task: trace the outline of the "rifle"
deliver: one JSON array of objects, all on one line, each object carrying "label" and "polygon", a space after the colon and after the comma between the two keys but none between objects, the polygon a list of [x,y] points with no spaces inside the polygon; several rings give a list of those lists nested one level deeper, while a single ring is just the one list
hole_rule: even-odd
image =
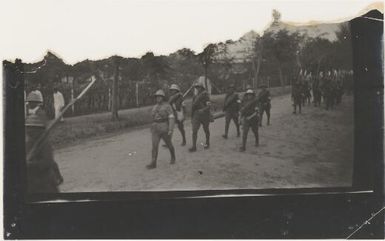
[{"label": "rifle", "polygon": [[53,128],[61,119],[65,112],[80,99],[84,96],[85,93],[89,90],[91,86],[95,83],[96,79],[95,77],[92,77],[92,80],[84,90],[74,99],[72,99],[70,103],[62,109],[57,118],[52,121],[47,127],[34,144],[29,152],[27,153],[26,160],[28,163],[35,156],[42,147],[42,144],[49,134],[49,133]]}]

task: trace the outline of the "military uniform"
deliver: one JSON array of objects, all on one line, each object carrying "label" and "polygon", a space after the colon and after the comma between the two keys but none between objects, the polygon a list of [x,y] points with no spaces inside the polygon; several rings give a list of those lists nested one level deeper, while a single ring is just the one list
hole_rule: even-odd
[{"label": "military uniform", "polygon": [[175,121],[182,136],[182,145],[185,145],[186,143],[186,139],[184,126],[184,122],[185,116],[184,118],[185,112],[184,114],[185,103],[183,97],[183,95],[179,92],[169,98],[169,103],[173,110],[175,118]]},{"label": "military uniform", "polygon": [[262,121],[264,112],[266,113],[267,117],[267,125],[270,125],[270,119],[271,101],[270,92],[266,89],[262,89],[258,96],[259,105],[260,117],[259,126],[262,126]]},{"label": "military uniform", "polygon": [[171,164],[175,164],[175,150],[172,143],[171,139],[171,135],[169,135],[169,120],[174,118],[174,114],[172,109],[170,105],[166,102],[161,102],[163,103],[156,104],[153,108],[151,112],[153,122],[151,126],[152,142],[152,160],[151,164],[146,167],[151,169],[156,167],[160,139],[163,139],[168,148],[170,152],[171,158]]},{"label": "military uniform", "polygon": [[292,95],[293,105],[294,109],[293,114],[296,114],[297,112],[297,107],[298,105],[299,113],[301,113],[302,103],[302,91],[301,84],[299,83],[295,83],[292,87]]},{"label": "military uniform", "polygon": [[240,102],[239,97],[237,93],[228,93],[225,98],[224,103],[223,111],[225,112],[225,133],[222,137],[227,138],[228,135],[229,125],[232,119],[236,126],[237,134],[237,136],[240,136],[239,121],[239,106]]},{"label": "military uniform", "polygon": [[210,133],[209,129],[210,119],[210,101],[208,93],[203,89],[200,93],[193,97],[192,106],[192,146],[189,151],[196,151],[197,134],[200,127],[202,124],[206,137],[206,143],[205,148],[208,148],[210,144]]},{"label": "military uniform", "polygon": [[315,80],[313,83],[312,87],[313,95],[313,100],[314,106],[320,106],[321,104],[321,92],[319,84],[319,80]]},{"label": "military uniform", "polygon": [[[32,158],[31,160],[27,161],[27,189],[28,193],[55,193],[59,192],[58,186],[63,182],[63,178],[59,170],[58,164],[54,160],[53,151],[48,139],[46,138],[37,152]],[[28,114],[25,122],[26,128],[25,132],[26,138],[26,153],[29,153],[34,144],[45,130],[45,125],[47,118],[44,111],[39,108]]]},{"label": "military uniform", "polygon": [[[255,137],[255,145],[258,146],[259,144],[259,135],[258,130],[259,132],[258,124],[259,120],[258,105],[257,100],[255,96],[252,97],[254,98],[248,99],[250,100],[244,99],[242,106],[240,110],[240,114],[242,122],[243,129],[242,136],[242,145],[240,149],[240,151],[244,151],[246,148],[247,137],[250,127],[253,132]],[[252,89],[251,91],[250,89],[250,94],[253,93]]]}]

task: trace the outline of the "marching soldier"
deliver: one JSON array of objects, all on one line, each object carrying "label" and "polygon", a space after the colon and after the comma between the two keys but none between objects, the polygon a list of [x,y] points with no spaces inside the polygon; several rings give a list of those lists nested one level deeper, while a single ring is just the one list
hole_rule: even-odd
[{"label": "marching soldier", "polygon": [[182,136],[182,144],[180,145],[185,146],[186,144],[186,139],[185,134],[184,123],[186,112],[186,108],[184,100],[183,95],[180,91],[180,89],[178,85],[174,84],[172,84],[169,90],[170,90],[171,96],[169,99],[169,103],[174,111],[175,121]]},{"label": "marching soldier", "polygon": [[240,151],[242,152],[246,150],[246,148],[247,136],[250,128],[251,128],[254,134],[255,138],[255,146],[258,146],[259,144],[258,121],[259,119],[258,105],[255,93],[252,89],[248,89],[245,94],[244,99],[244,101],[240,110],[240,114],[243,128],[242,137],[242,146],[240,147]]},{"label": "marching soldier", "polygon": [[206,137],[206,143],[204,146],[205,149],[208,149],[210,145],[210,132],[209,128],[210,120],[210,101],[209,96],[205,88],[204,83],[200,82],[195,82],[194,87],[197,91],[197,95],[193,96],[192,107],[192,142],[192,146],[189,150],[190,152],[194,152],[197,150],[196,146],[198,130],[202,124]]},{"label": "marching soldier", "polygon": [[241,136],[240,135],[239,122],[239,104],[240,102],[239,97],[237,93],[235,93],[235,87],[232,83],[228,88],[228,91],[225,98],[223,110],[225,113],[225,133],[222,137],[226,139],[228,138],[228,134],[229,126],[232,119],[236,127],[237,133],[237,137]]},{"label": "marching soldier", "polygon": [[293,86],[292,87],[292,96],[291,96],[293,101],[293,105],[294,109],[293,114],[296,114],[297,112],[297,105],[298,107],[299,113],[301,113],[302,103],[302,93],[301,84],[299,82],[295,82]]},{"label": "marching soldier", "polygon": [[317,77],[315,78],[313,83],[312,86],[313,96],[313,100],[314,106],[320,106],[321,104],[321,96],[320,81],[322,72],[321,71],[318,80]]},{"label": "marching soldier", "polygon": [[324,91],[324,97],[326,106],[326,110],[333,109],[334,105],[334,89],[331,76],[331,72],[329,70],[327,77],[325,78]]},{"label": "marching soldier", "polygon": [[147,164],[147,169],[152,169],[156,168],[157,164],[158,148],[160,140],[162,138],[168,148],[170,152],[171,158],[170,164],[175,164],[175,150],[172,143],[171,138],[173,132],[174,124],[174,115],[173,111],[171,107],[165,100],[165,94],[163,90],[159,90],[155,93],[156,103],[151,112],[153,121],[151,128],[152,138],[152,161],[148,166]]},{"label": "marching soldier", "polygon": [[[60,172],[57,164],[54,159],[53,151],[48,139],[45,139],[40,150],[33,156],[31,160],[27,161],[27,189],[28,193],[55,193],[59,192],[58,186],[63,182],[63,178]],[[45,113],[41,108],[42,100],[41,96],[35,92],[31,92],[27,97],[28,109],[28,115],[25,121],[26,149],[26,153],[29,153],[35,143],[45,130],[48,119]]]},{"label": "marching soldier", "polygon": [[270,125],[270,118],[271,102],[271,98],[269,90],[267,90],[267,86],[266,85],[262,85],[261,87],[262,89],[258,96],[258,100],[260,105],[259,107],[260,113],[260,117],[259,126],[262,127],[262,123],[264,111],[266,113],[267,119],[267,125]]}]

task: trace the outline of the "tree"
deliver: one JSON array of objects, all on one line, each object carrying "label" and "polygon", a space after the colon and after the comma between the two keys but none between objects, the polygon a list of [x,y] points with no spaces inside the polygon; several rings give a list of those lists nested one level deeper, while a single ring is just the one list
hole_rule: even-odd
[{"label": "tree", "polygon": [[214,44],[209,44],[204,48],[203,52],[199,54],[199,59],[204,69],[204,73],[206,89],[207,89],[207,75],[209,66],[214,62],[216,50],[217,50],[217,46]]},{"label": "tree", "polygon": [[285,66],[288,71],[292,70],[293,65],[295,66],[296,55],[299,49],[299,44],[302,39],[298,32],[290,34],[287,30],[280,30],[277,32],[265,32],[261,40],[261,43],[263,47],[262,51],[262,55],[267,61],[276,66],[279,76],[281,86],[285,85],[284,84],[284,70]]},{"label": "tree", "polygon": [[161,84],[158,82],[167,78],[171,70],[170,66],[165,56],[156,56],[151,52],[147,52],[144,56],[140,57],[143,65],[143,71],[148,74],[147,75],[148,78],[153,81],[156,81],[158,86]]}]

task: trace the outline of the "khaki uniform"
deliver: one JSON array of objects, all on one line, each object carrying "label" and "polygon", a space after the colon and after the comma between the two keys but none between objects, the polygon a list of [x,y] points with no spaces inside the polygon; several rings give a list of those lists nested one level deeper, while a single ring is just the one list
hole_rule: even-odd
[{"label": "khaki uniform", "polygon": [[[47,138],[43,143],[41,148],[31,160],[27,162],[27,189],[28,193],[55,193],[59,192],[58,186],[63,182],[63,178],[59,170],[58,164],[55,162],[52,148]],[[26,153],[28,153],[31,149],[34,144],[40,136],[45,130],[44,126],[40,127],[34,126],[26,126],[25,130],[26,140]],[[44,110],[39,109],[30,114],[27,118],[26,123],[33,119],[45,123],[47,119]]]},{"label": "khaki uniform", "polygon": [[259,118],[258,107],[257,102],[255,97],[250,100],[244,100],[243,104],[240,111],[242,122],[243,127],[242,140],[242,145],[241,150],[245,150],[246,148],[247,136],[250,128],[251,128],[254,134],[255,138],[255,145],[258,146],[259,144],[259,130],[258,126]]},{"label": "khaki uniform", "polygon": [[161,138],[165,143],[170,151],[171,159],[175,161],[175,152],[174,148],[172,144],[171,137],[168,133],[169,131],[169,118],[174,118],[173,110],[169,104],[165,102],[155,105],[151,111],[153,122],[151,126],[152,140],[152,164],[156,164],[158,153],[158,147]]},{"label": "khaki uniform", "polygon": [[297,112],[297,107],[298,105],[299,113],[301,113],[302,105],[302,85],[298,83],[295,83],[292,87],[292,95],[294,111],[293,112],[295,115]]},{"label": "khaki uniform", "polygon": [[202,91],[202,92],[193,97],[192,108],[192,137],[193,135],[192,144],[192,148],[196,148],[197,134],[200,127],[202,124],[206,137],[206,145],[209,146],[210,144],[209,140],[210,136],[209,126],[210,120],[210,116],[209,101],[210,101],[208,93],[206,91]]},{"label": "khaki uniform", "polygon": [[225,113],[225,132],[224,137],[227,138],[229,127],[231,121],[232,119],[236,127],[238,137],[240,135],[239,122],[239,104],[240,102],[238,94],[234,93],[230,94],[227,94],[225,98],[223,110]]},{"label": "khaki uniform", "polygon": [[182,136],[182,145],[184,145],[186,144],[186,140],[184,126],[184,109],[185,105],[183,97],[183,96],[180,92],[170,97],[169,102],[173,110],[175,118],[175,121]]},{"label": "khaki uniform", "polygon": [[262,124],[263,114],[266,113],[267,117],[267,125],[270,125],[270,119],[271,101],[270,93],[268,90],[264,89],[259,93],[258,97],[260,113],[260,118],[259,125],[262,126]]}]

